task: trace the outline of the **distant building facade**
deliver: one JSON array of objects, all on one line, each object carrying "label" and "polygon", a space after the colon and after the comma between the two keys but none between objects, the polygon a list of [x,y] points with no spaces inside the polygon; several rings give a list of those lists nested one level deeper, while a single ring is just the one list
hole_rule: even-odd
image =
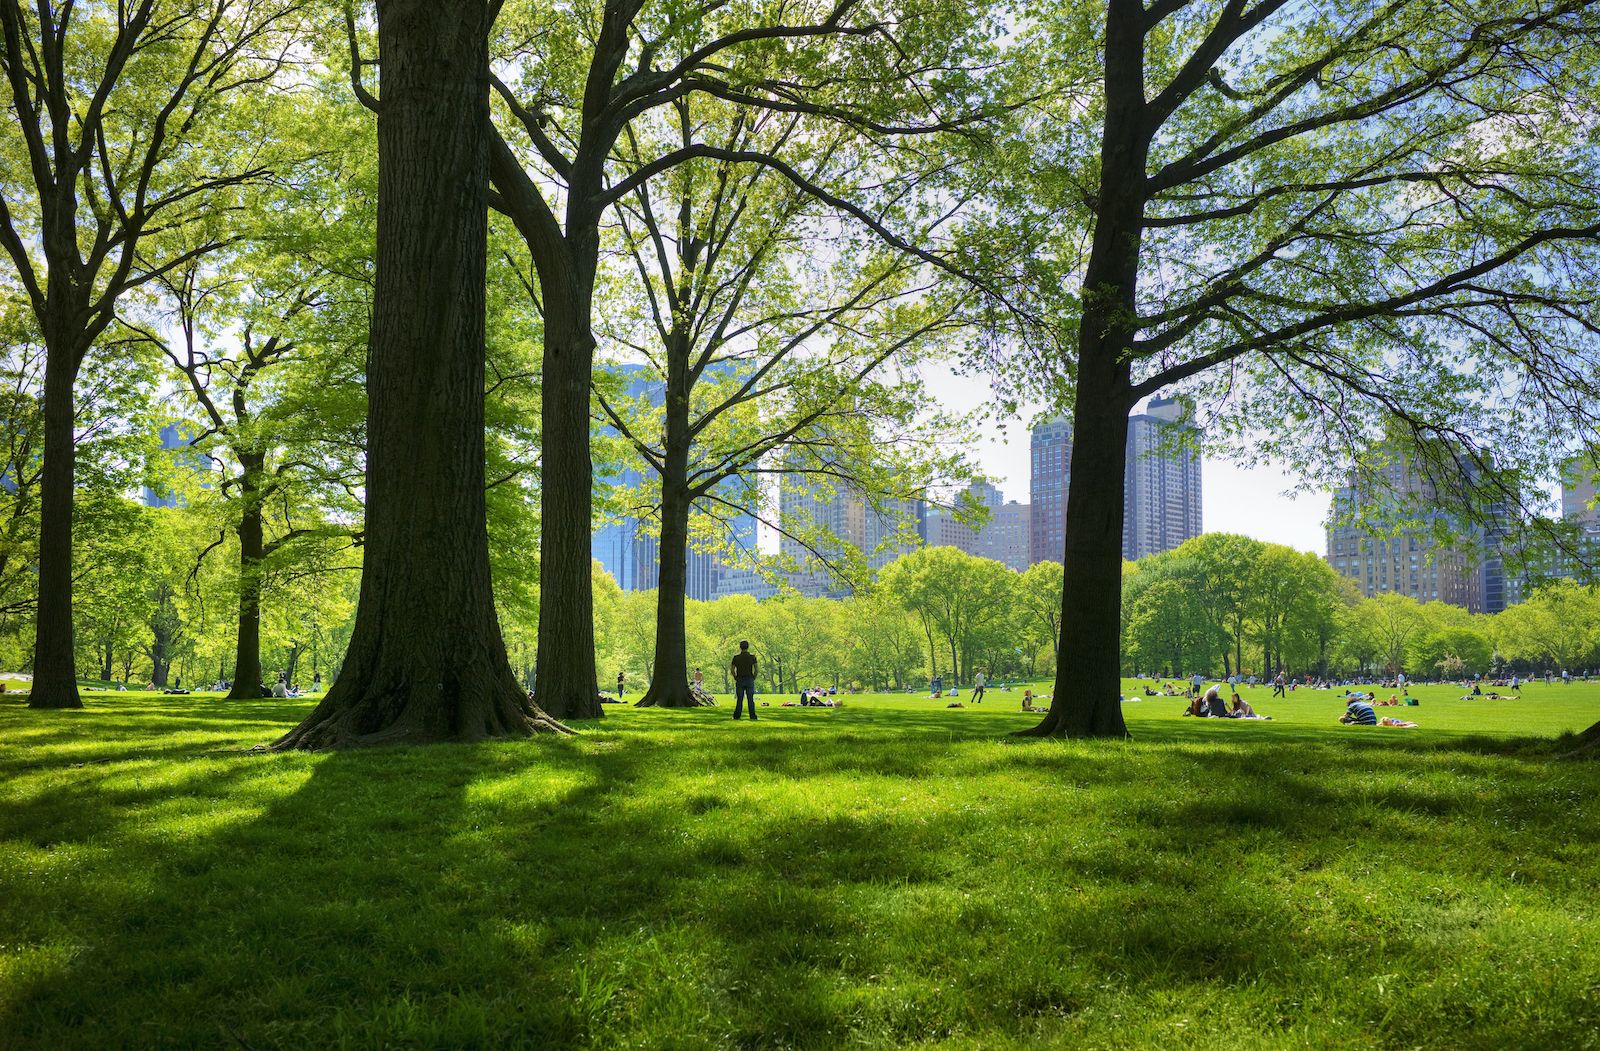
[{"label": "distant building facade", "polygon": [[[659,537],[639,518],[628,516],[601,526],[592,532],[591,556],[601,564],[623,591],[649,590],[660,586]],[[685,595],[690,599],[707,602],[715,597],[722,577],[731,571],[715,554],[695,550],[692,540],[687,550]],[[632,399],[644,398],[656,406],[664,404],[664,384],[653,370],[643,365],[624,365],[613,367],[626,378],[625,395]],[[737,517],[730,526],[740,548],[753,551],[756,544],[756,523],[753,516],[744,514]],[[631,488],[642,486],[646,481],[645,473],[631,464],[618,474],[602,479],[610,484]]]},{"label": "distant building facade", "polygon": [[1179,401],[1152,397],[1144,413],[1129,417],[1124,482],[1123,559],[1132,560],[1173,549],[1203,531],[1201,457],[1196,449],[1172,445],[1173,429],[1196,430],[1193,424],[1184,420],[1185,409]]},{"label": "distant building facade", "polygon": [[[1592,565],[1600,558],[1600,507],[1596,507],[1597,491],[1595,466],[1584,458],[1572,458],[1562,466],[1562,517],[1575,525],[1578,531],[1577,543],[1583,558]],[[1557,558],[1556,571],[1558,575],[1570,577],[1578,576],[1571,556],[1563,555]]]},{"label": "distant building facade", "polygon": [[[1171,446],[1171,428],[1194,428],[1183,420],[1183,406],[1178,402],[1154,397],[1144,412],[1129,418],[1124,480],[1123,557],[1130,560],[1172,549],[1203,532],[1201,458],[1195,449]],[[1030,503],[1028,514],[1028,564],[1062,560],[1064,553],[1064,523],[1071,476],[1071,423],[1063,416],[1042,423],[1032,431]]]},{"label": "distant building facade", "polygon": [[1442,601],[1475,612],[1497,611],[1506,605],[1507,593],[1502,565],[1498,557],[1491,557],[1494,611],[1485,602],[1485,569],[1458,546],[1437,547],[1430,536],[1418,530],[1403,531],[1393,536],[1381,536],[1357,522],[1347,521],[1357,510],[1378,503],[1379,509],[1398,508],[1401,500],[1422,508],[1437,507],[1440,502],[1436,484],[1407,457],[1396,457],[1382,469],[1388,486],[1369,490],[1354,477],[1333,494],[1333,523],[1327,529],[1326,561],[1340,575],[1351,581],[1364,596],[1371,597],[1387,593],[1406,595],[1421,602]]},{"label": "distant building facade", "polygon": [[1072,451],[1072,424],[1064,417],[1057,417],[1034,428],[1031,435],[1030,464],[1030,502],[1031,512],[1029,542],[1030,548],[1029,565],[1044,561],[1062,561],[1064,554],[1064,524]]},{"label": "distant building facade", "polygon": [[[204,472],[207,465],[205,455],[191,450],[190,442],[199,432],[195,425],[181,421],[164,425],[159,432],[162,454],[170,457],[175,465],[188,468],[196,474]],[[186,502],[184,497],[174,492],[162,493],[147,485],[142,488],[142,499],[145,506],[152,508],[172,508],[184,506]]]},{"label": "distant building facade", "polygon": [[1013,500],[991,508],[991,517],[979,534],[977,555],[997,561],[1018,572],[1024,571],[1031,565],[1032,537],[1031,533],[1032,517],[1030,504],[1023,504]]},{"label": "distant building facade", "polygon": [[[779,488],[780,513],[785,519],[819,527],[835,541],[854,548],[874,572],[916,547],[926,537],[926,505],[920,500],[884,500],[876,510],[860,495],[836,483],[824,483],[796,475],[786,480]],[[807,569],[787,575],[788,585],[803,594],[812,596],[843,597],[851,588],[836,581],[802,540],[786,535],[779,540],[780,553]],[[754,589],[742,592],[765,597],[770,585],[750,585]],[[905,537],[914,530],[915,540]]]}]

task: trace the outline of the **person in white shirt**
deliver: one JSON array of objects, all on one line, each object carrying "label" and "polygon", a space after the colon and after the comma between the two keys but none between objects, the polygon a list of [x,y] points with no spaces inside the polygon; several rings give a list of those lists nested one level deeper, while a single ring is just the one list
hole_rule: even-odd
[{"label": "person in white shirt", "polygon": [[986,679],[983,672],[979,670],[974,679],[973,686],[972,703],[981,703],[985,689]]}]

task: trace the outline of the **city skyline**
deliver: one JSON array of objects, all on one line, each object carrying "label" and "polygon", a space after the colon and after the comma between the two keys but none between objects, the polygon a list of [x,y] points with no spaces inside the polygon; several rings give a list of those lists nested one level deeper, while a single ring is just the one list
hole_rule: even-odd
[{"label": "city skyline", "polygon": [[[1303,478],[1277,465],[1242,466],[1206,456],[1201,467],[1202,532],[1231,532],[1317,554],[1321,554],[1332,493],[1315,489],[1303,492]],[[971,454],[980,467],[1010,499],[1023,499],[1031,484],[1031,423],[1045,408],[1039,402],[1019,404],[1016,416],[1005,421],[1004,430],[992,422],[971,444]],[[973,375],[958,375],[947,365],[926,367],[922,376],[932,398],[952,412],[968,412],[999,400],[987,380]]]}]

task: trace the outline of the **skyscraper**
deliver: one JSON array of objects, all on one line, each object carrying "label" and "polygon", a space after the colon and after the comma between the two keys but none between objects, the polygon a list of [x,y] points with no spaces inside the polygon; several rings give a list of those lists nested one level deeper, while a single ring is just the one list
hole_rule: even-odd
[{"label": "skyscraper", "polygon": [[[191,450],[190,443],[200,430],[191,423],[180,421],[164,425],[159,432],[162,453],[169,457],[174,469],[183,468],[197,475],[203,473],[208,466],[206,455]],[[172,508],[184,506],[187,500],[178,493],[169,491],[159,492],[147,484],[141,491],[145,506],[153,508]],[[210,489],[210,483],[204,483],[204,488]]]},{"label": "skyscraper", "polygon": [[[1348,578],[1367,598],[1386,593],[1407,595],[1421,602],[1438,601],[1460,606],[1474,612],[1484,612],[1484,571],[1462,549],[1452,546],[1437,547],[1430,536],[1421,529],[1399,531],[1394,536],[1380,536],[1376,530],[1346,519],[1360,508],[1375,508],[1379,527],[1387,512],[1408,508],[1413,513],[1436,514],[1440,499],[1436,482],[1407,457],[1395,456],[1380,469],[1388,485],[1363,484],[1354,476],[1333,494],[1333,523],[1328,526],[1325,559],[1340,575]],[[1493,574],[1499,604],[1503,607],[1505,596],[1503,575]]]},{"label": "skyscraper", "polygon": [[[1194,425],[1183,422],[1181,403],[1154,397],[1145,412],[1129,419],[1124,482],[1123,557],[1129,560],[1171,549],[1202,532],[1201,457],[1191,449],[1170,447],[1164,442],[1173,427],[1190,428]],[[1064,522],[1070,479],[1072,449],[1071,424],[1062,416],[1039,425],[1032,432],[1031,466],[1030,553],[1028,564],[1061,560],[1064,553]]]},{"label": "skyscraper", "polygon": [[[780,489],[780,512],[798,520],[799,525],[814,524],[835,541],[855,548],[865,559],[868,567],[875,572],[916,545],[894,542],[907,523],[917,523],[918,535],[923,537],[925,508],[921,500],[881,501],[882,511],[874,510],[860,495],[837,483],[824,484],[798,475],[785,480]],[[790,583],[804,594],[841,597],[850,590],[835,581],[803,542],[788,535],[780,538],[780,552],[808,569],[790,576]]]},{"label": "skyscraper", "polygon": [[[1562,467],[1562,516],[1576,527],[1578,534],[1576,541],[1582,558],[1592,565],[1600,558],[1600,508],[1596,508],[1597,491],[1595,467],[1586,459],[1581,457],[1568,460]],[[1556,559],[1556,575],[1569,577],[1577,576],[1577,567],[1571,555],[1561,554]]]},{"label": "skyscraper", "polygon": [[976,555],[997,561],[1018,572],[1026,570],[1031,563],[1031,504],[1022,504],[1013,500],[992,508],[992,515],[979,534]]},{"label": "skyscraper", "polygon": [[1202,533],[1202,503],[1201,458],[1194,449],[1172,446],[1173,428],[1195,430],[1194,425],[1183,420],[1184,408],[1180,402],[1152,397],[1145,413],[1129,417],[1124,490],[1123,558],[1131,560],[1172,549]]},{"label": "skyscraper", "polygon": [[[660,576],[658,539],[638,517],[626,516],[617,521],[603,525],[593,531],[591,543],[592,557],[600,562],[623,591],[648,590],[658,586]],[[714,553],[697,551],[691,541],[687,549],[686,598],[708,602],[715,596],[719,579],[728,569]],[[664,404],[664,383],[649,366],[634,364],[611,367],[626,378],[625,395],[632,399],[646,398],[652,406]],[[730,524],[737,543],[743,548],[754,550],[756,540],[756,524],[752,515],[742,514]],[[631,488],[642,486],[646,480],[644,472],[631,462],[619,474],[601,479],[609,484]]]},{"label": "skyscraper", "polygon": [[1044,561],[1061,561],[1064,555],[1064,519],[1069,485],[1072,448],[1071,423],[1064,417],[1057,417],[1034,428],[1031,437],[1030,505],[1031,509],[1029,565]]}]

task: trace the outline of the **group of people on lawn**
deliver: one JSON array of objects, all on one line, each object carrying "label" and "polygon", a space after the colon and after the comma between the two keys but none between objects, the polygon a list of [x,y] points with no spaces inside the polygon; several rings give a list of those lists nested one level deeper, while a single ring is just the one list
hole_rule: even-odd
[{"label": "group of people on lawn", "polygon": [[1218,683],[1196,695],[1184,712],[1184,716],[1242,719],[1271,719],[1269,717],[1256,714],[1250,704],[1242,698],[1235,688],[1231,693],[1231,702],[1222,700],[1222,684]]}]

